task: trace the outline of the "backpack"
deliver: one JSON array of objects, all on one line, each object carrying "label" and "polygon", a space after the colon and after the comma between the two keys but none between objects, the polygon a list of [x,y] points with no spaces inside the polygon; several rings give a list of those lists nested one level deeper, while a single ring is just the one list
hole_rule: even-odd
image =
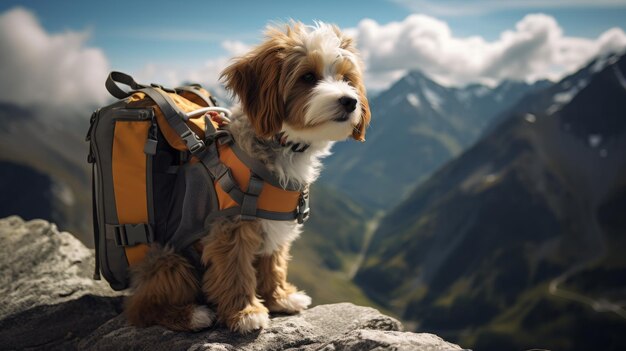
[{"label": "backpack", "polygon": [[[215,98],[198,84],[169,89],[156,84],[146,85],[136,83],[132,77],[120,72],[111,72],[105,83],[107,89],[118,101],[95,111],[92,115],[86,139],[89,143],[88,162],[92,164],[93,229],[96,260],[94,279],[100,279],[101,273],[114,290],[123,290],[129,287],[129,268],[141,262],[153,243],[170,246],[190,259],[195,265],[199,266],[199,255],[192,245],[209,231],[213,219],[219,216],[240,216],[241,220],[263,219],[305,222],[309,215],[308,190],[292,184],[281,186],[279,182],[260,161],[252,158],[237,146],[227,127],[229,110],[219,107]],[[116,84],[128,85],[133,90],[126,92]]]}]

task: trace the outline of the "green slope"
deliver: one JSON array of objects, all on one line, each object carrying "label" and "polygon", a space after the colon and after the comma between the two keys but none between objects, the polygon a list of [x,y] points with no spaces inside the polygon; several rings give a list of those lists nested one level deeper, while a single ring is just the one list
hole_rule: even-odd
[{"label": "green slope", "polygon": [[312,189],[311,200],[311,219],[304,224],[304,231],[299,239],[294,242],[291,252],[293,258],[289,266],[289,277],[299,288],[303,289],[313,297],[315,304],[320,304],[347,301],[362,305],[376,306],[351,280],[350,273],[364,244],[367,223],[374,215],[347,197],[319,184],[315,184]]}]

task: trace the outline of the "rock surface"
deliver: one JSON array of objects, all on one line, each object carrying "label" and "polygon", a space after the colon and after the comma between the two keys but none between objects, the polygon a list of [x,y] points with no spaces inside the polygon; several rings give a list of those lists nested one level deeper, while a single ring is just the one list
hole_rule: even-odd
[{"label": "rock surface", "polygon": [[0,319],[14,313],[42,305],[56,304],[76,299],[86,294],[102,296],[115,296],[120,294],[113,291],[104,280],[100,281],[92,280],[95,259],[94,254],[72,235],[66,232],[59,232],[55,225],[43,220],[34,220],[26,222],[16,216],[0,219],[0,297]]},{"label": "rock surface", "polygon": [[90,278],[94,260],[93,253],[68,233],[59,233],[54,225],[41,220],[25,222],[17,216],[0,220],[0,270],[0,293],[4,297],[0,303],[0,349],[117,350],[123,349],[178,350],[318,350],[329,351],[352,350],[461,350],[459,346],[449,343],[434,335],[403,332],[400,322],[373,309],[346,303],[318,306],[294,316],[273,316],[269,327],[259,332],[243,336],[231,332],[220,326],[198,333],[177,333],[157,326],[140,329],[129,326],[121,313],[122,307],[122,295],[112,291],[105,282],[94,282]]}]

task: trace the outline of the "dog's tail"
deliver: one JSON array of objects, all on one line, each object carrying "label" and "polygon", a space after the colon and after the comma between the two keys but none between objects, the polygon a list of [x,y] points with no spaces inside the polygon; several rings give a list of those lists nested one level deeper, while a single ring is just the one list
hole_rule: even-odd
[{"label": "dog's tail", "polygon": [[172,330],[183,331],[194,331],[206,328],[212,325],[216,319],[215,313],[206,306],[197,304],[200,291],[198,280],[194,272],[194,267],[183,257],[175,253],[173,249],[154,245],[149,251],[142,262],[132,269],[133,294],[126,299],[125,306],[125,313],[130,323],[137,326],[160,325]]}]

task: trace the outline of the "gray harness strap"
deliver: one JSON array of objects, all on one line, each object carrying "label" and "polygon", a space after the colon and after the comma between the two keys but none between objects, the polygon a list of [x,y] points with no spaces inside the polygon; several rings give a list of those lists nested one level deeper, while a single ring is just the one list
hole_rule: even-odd
[{"label": "gray harness strap", "polygon": [[258,198],[263,188],[264,181],[257,176],[253,173],[251,173],[247,190],[243,197],[241,204],[241,219],[246,221],[253,220],[257,217],[257,206]]},{"label": "gray harness strap", "polygon": [[158,105],[165,117],[168,123],[183,140],[192,154],[202,151],[205,147],[204,143],[189,127],[184,121],[185,113],[177,107],[175,103],[171,100],[169,96],[160,89],[149,87],[138,90],[147,95]]},{"label": "gray harness strap", "polygon": [[[309,210],[308,203],[308,192],[294,186],[297,189],[288,189],[281,187],[276,179],[264,165],[259,161],[250,157],[234,143],[231,143],[230,147],[238,158],[251,170],[251,176],[248,188],[245,193],[241,190],[229,168],[220,161],[217,148],[218,139],[210,144],[200,153],[196,155],[218,183],[221,188],[240,206],[241,210],[242,219],[247,220],[251,220],[255,218],[259,218],[282,221],[293,220],[298,220],[299,223],[303,223],[308,217]],[[256,205],[258,197],[262,190],[263,182],[267,182],[277,187],[290,191],[301,191],[301,197],[297,209],[291,212],[278,212],[259,210]],[[233,138],[229,138],[229,143]]]},{"label": "gray harness strap", "polygon": [[212,99],[197,91],[197,89],[200,87],[196,85],[189,85],[187,86],[183,86],[175,88],[175,91],[178,93],[185,91],[193,94],[204,101],[207,105],[208,106],[217,106],[216,102]]},{"label": "gray harness strap", "polygon": [[236,144],[234,142],[231,146],[232,150],[235,154],[252,172],[256,174],[260,177],[266,182],[276,187],[284,189],[290,191],[302,191],[303,189],[299,185],[292,182],[288,183],[286,187],[281,186],[278,180],[267,168],[263,163],[256,159],[251,157]]}]

